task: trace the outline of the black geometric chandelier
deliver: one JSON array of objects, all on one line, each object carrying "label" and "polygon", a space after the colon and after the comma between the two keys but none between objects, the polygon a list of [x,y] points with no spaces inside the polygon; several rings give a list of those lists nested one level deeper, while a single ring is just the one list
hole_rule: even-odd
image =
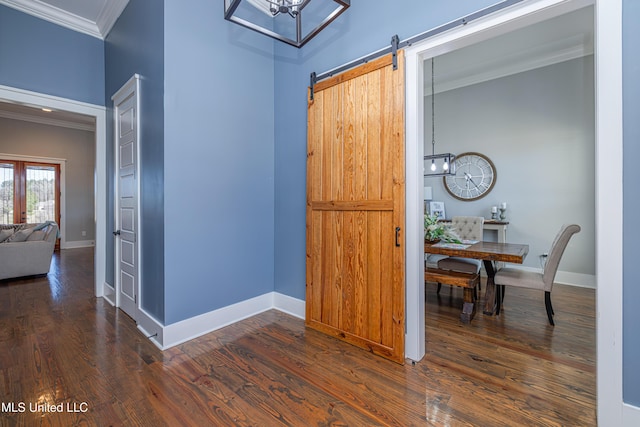
[{"label": "black geometric chandelier", "polygon": [[293,46],[300,48],[316,35],[350,6],[350,0],[225,0],[225,19]]}]

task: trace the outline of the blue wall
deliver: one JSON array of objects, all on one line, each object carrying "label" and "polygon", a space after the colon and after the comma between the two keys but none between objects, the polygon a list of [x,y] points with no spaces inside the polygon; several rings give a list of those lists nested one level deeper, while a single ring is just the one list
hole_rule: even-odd
[{"label": "blue wall", "polygon": [[402,7],[411,13],[397,13],[390,2],[382,0],[354,1],[348,10],[300,50],[280,43],[276,43],[276,62],[275,103],[276,117],[275,140],[275,291],[300,299],[305,299],[305,261],[306,141],[306,97],[310,72],[320,73],[390,45],[392,36],[396,34],[403,40],[496,3],[495,0],[472,1],[422,0],[402,1]]},{"label": "blue wall", "polygon": [[165,323],[169,324],[273,291],[274,239],[274,65],[272,40],[224,20],[222,1],[191,0],[188,8],[178,1],[165,2],[165,278]]},{"label": "blue wall", "polygon": [[[113,103],[110,97],[136,73],[141,74],[140,103],[140,157],[141,167],[139,173],[141,188],[140,200],[141,206],[140,216],[142,220],[141,274],[142,308],[162,323],[164,319],[164,199],[163,195],[164,175],[164,107],[163,103],[164,83],[164,11],[157,0],[131,0],[105,40],[106,74],[105,90],[107,97],[108,112],[107,123],[112,123]],[[108,179],[109,189],[109,198],[107,210],[107,281],[113,285],[113,258],[114,250],[111,235],[114,225],[113,179]],[[113,146],[113,126],[107,126],[107,177],[114,177]]]},{"label": "blue wall", "polygon": [[640,239],[640,225],[637,220],[640,209],[640,200],[638,188],[640,181],[640,171],[637,162],[640,157],[640,123],[638,119],[640,112],[640,83],[638,79],[640,75],[640,29],[637,23],[640,18],[640,3],[636,0],[623,0],[623,150],[624,154],[623,167],[623,228],[624,232],[623,255],[623,400],[631,405],[640,406],[640,348],[640,335],[636,326],[640,324],[640,312],[637,305],[640,300],[640,275],[637,268],[637,243]]},{"label": "blue wall", "polygon": [[101,40],[51,23],[2,5],[0,5],[0,85],[3,85],[104,106],[105,101],[104,90],[104,48]]}]

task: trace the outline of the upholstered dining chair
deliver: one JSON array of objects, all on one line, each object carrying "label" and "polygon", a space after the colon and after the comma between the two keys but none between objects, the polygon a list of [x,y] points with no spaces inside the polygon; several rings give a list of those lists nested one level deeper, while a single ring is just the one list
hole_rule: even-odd
[{"label": "upholstered dining chair", "polygon": [[501,304],[504,297],[504,286],[514,286],[544,290],[545,294],[545,305],[549,322],[551,325],[555,325],[553,318],[554,313],[551,301],[551,292],[560,261],[571,237],[581,230],[580,226],[575,224],[564,224],[556,236],[553,242],[546,262],[542,273],[524,271],[512,268],[502,268],[496,274],[494,280],[495,280],[497,300],[496,315],[500,313]]},{"label": "upholstered dining chair", "polygon": [[[483,238],[483,229],[484,217],[462,216],[453,216],[451,225],[453,229],[462,240],[468,240],[481,241]],[[437,265],[439,269],[450,270],[468,273],[479,273],[482,265],[482,260],[454,257],[446,257],[438,261]],[[437,293],[439,293],[442,285],[438,283]]]}]

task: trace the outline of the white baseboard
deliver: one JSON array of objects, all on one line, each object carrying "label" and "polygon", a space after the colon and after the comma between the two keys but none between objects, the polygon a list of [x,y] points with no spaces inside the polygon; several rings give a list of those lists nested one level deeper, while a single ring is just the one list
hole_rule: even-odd
[{"label": "white baseboard", "polygon": [[72,249],[79,248],[94,247],[95,245],[95,241],[91,240],[84,240],[82,241],[67,241],[63,243],[61,241],[61,249]]},{"label": "white baseboard", "polygon": [[[164,326],[148,313],[143,310],[139,309],[137,313],[137,328],[159,348],[164,350],[196,338],[221,328],[271,309],[275,309],[304,320],[305,316],[305,301],[275,292],[271,292],[266,294],[187,319],[170,325]],[[104,283],[104,298],[111,304],[115,306],[115,290],[109,285]]]},{"label": "white baseboard", "polygon": [[[554,283],[594,289],[596,289],[597,285],[596,276],[592,275],[577,273],[562,271],[558,271],[556,275]],[[528,267],[511,264],[509,264],[508,267],[525,271],[541,273],[543,271],[538,268]]]},{"label": "white baseboard", "polygon": [[256,297],[200,315],[172,324],[165,326],[164,325],[161,344],[163,350],[193,339],[226,326],[273,308],[273,293],[269,293]]},{"label": "white baseboard", "polygon": [[164,349],[162,345],[164,333],[164,327],[157,320],[144,310],[140,309],[137,312],[137,327],[144,335],[146,337],[152,341],[152,343],[162,350]]},{"label": "white baseboard", "polygon": [[138,317],[139,328],[148,337],[157,333],[153,339],[158,347],[164,350],[229,325],[271,309],[275,309],[299,318],[305,319],[305,302],[276,292],[271,292],[266,294],[225,307],[166,326],[162,326],[154,319],[143,313]]},{"label": "white baseboard", "polygon": [[623,403],[623,426],[627,427],[631,427],[640,426],[640,408],[629,404]]},{"label": "white baseboard", "polygon": [[305,320],[305,301],[282,294],[275,292],[273,294],[273,308],[280,311],[301,319]]},{"label": "white baseboard", "polygon": [[108,283],[104,281],[103,286],[102,295],[99,296],[101,296],[109,303],[113,306],[115,307],[116,305],[116,299],[115,288]]}]

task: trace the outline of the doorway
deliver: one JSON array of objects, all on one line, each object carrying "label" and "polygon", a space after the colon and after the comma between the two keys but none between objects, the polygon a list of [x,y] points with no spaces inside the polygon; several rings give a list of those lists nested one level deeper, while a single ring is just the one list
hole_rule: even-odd
[{"label": "doorway", "polygon": [[95,181],[94,185],[95,215],[95,249],[94,256],[95,274],[94,289],[96,297],[102,297],[104,293],[104,288],[106,281],[105,269],[106,261],[106,216],[107,194],[106,165],[106,110],[104,106],[93,105],[77,101],[16,88],[0,85],[0,101],[40,108],[49,108],[59,111],[79,114],[91,117],[95,123]]},{"label": "doorway", "polygon": [[[620,168],[611,168],[610,164],[619,164],[622,154],[622,83],[621,41],[622,21],[621,2],[596,1],[596,29],[607,29],[596,33],[596,163],[595,168],[596,196],[596,281],[601,277],[607,277],[606,292],[602,285],[597,287],[597,324],[596,329],[598,352],[597,372],[598,420],[613,425],[623,425],[622,418],[624,407],[622,399],[622,319],[622,173]],[[425,355],[423,256],[422,230],[423,188],[422,169],[424,129],[421,113],[423,101],[423,60],[538,22],[593,4],[593,1],[581,1],[542,0],[514,6],[445,33],[440,34],[406,49],[407,63],[407,240],[407,302],[407,327],[406,356],[418,361]]]}]

